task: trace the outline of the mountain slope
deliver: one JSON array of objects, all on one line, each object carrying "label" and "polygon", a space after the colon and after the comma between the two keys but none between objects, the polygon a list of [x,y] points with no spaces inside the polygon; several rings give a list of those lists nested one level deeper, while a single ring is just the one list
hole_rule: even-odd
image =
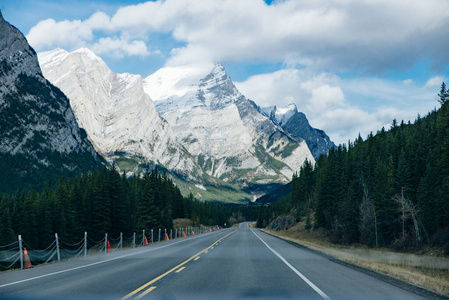
[{"label": "mountain slope", "polygon": [[168,172],[182,192],[187,197],[191,192],[197,199],[239,203],[250,200],[250,195],[237,186],[224,182],[205,173],[196,162],[191,154],[180,144],[168,123],[158,115],[151,98],[143,91],[142,80],[139,75],[113,73],[103,61],[88,49],[80,49],[70,53],[61,49],[57,49],[39,54],[39,59],[44,75],[68,96],[78,122],[80,126],[86,129],[88,136],[98,151],[110,162],[114,161],[120,169],[130,174],[141,171],[149,164],[153,166],[158,165],[159,170]]},{"label": "mountain slope", "polygon": [[12,191],[19,187],[33,187],[40,188],[44,181],[51,179],[56,180],[61,173],[77,172],[90,170],[102,166],[102,159],[97,154],[87,138],[85,132],[78,127],[68,100],[62,92],[47,81],[43,76],[39,66],[36,53],[28,44],[21,32],[4,20],[0,11],[0,162],[2,173],[0,180],[0,189],[7,191]]},{"label": "mountain slope", "polygon": [[[207,174],[221,179],[227,182],[236,183],[242,186],[261,185],[273,183],[284,183],[291,179],[293,173],[297,171],[305,159],[314,160],[305,142],[299,139],[294,139],[279,126],[258,111],[256,107],[239,92],[221,65],[215,65],[209,73],[203,74],[201,80],[200,72],[192,72],[185,68],[164,68],[146,78],[144,83],[146,92],[150,94],[155,100],[156,107],[161,116],[168,121],[186,149],[193,155],[198,163]],[[176,74],[183,74],[182,78]]]},{"label": "mountain slope", "polygon": [[45,76],[63,91],[69,97],[80,127],[84,128],[96,149],[110,161],[118,159],[118,163],[126,161],[123,157],[139,162],[152,162],[161,165],[170,170],[186,176],[197,178],[202,172],[185,149],[179,145],[167,122],[160,118],[150,97],[143,91],[142,80],[139,75],[113,73],[103,61],[88,49],[80,49],[70,53],[60,49],[50,51],[39,54],[39,60]]},{"label": "mountain slope", "polygon": [[316,161],[321,154],[327,154],[330,148],[333,148],[335,145],[326,134],[323,130],[318,129],[311,127],[304,113],[298,111],[295,104],[291,104],[285,107],[277,108],[276,106],[259,109],[268,116],[269,116],[272,121],[278,124],[295,139],[305,140]]}]

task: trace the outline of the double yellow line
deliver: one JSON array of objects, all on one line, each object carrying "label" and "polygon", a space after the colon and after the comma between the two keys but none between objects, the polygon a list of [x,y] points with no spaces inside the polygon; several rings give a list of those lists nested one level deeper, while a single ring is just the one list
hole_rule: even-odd
[{"label": "double yellow line", "polygon": [[[139,299],[141,298],[156,288],[157,287],[151,286],[151,285],[155,283],[164,277],[171,273],[175,271],[192,260],[196,260],[199,256],[207,251],[212,248],[224,239],[237,231],[236,229],[235,231],[231,232],[213,243],[213,244],[208,247],[197,253],[191,257],[173,268],[159,276],[145,284],[131,292],[122,298],[123,299],[127,299],[137,294],[143,290],[146,289],[146,290],[141,293],[137,296],[136,295],[135,299]],[[149,287],[148,289],[145,288]]]}]

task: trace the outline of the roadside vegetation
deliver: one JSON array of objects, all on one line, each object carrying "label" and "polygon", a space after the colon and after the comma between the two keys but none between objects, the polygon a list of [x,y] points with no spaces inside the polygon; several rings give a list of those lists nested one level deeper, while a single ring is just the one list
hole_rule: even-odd
[{"label": "roadside vegetation", "polygon": [[441,248],[436,247],[432,247],[412,253],[400,253],[387,248],[378,248],[374,249],[361,245],[345,245],[333,243],[327,231],[323,229],[313,231],[306,229],[306,222],[303,221],[287,229],[274,230],[269,227],[262,230],[307,248],[314,250],[341,261],[386,275],[412,284],[441,295],[449,296],[449,257],[443,255]]},{"label": "roadside vegetation", "polygon": [[107,233],[114,238],[120,235],[131,236],[133,232],[154,229],[173,229],[177,225],[181,227],[188,222],[189,226],[232,225],[233,223],[247,219],[255,219],[257,214],[256,207],[226,206],[212,202],[199,202],[191,194],[187,197],[182,196],[180,190],[166,174],[153,169],[129,178],[118,172],[114,166],[110,169],[105,168],[101,171],[86,172],[79,177],[61,178],[53,189],[50,182],[46,183],[41,192],[34,190],[18,190],[13,194],[0,194],[0,246],[15,242],[19,233],[31,248],[44,250],[54,239],[54,234],[58,233],[59,237],[69,243],[75,243],[82,239],[86,231],[93,240],[99,240]]},{"label": "roadside vegetation", "polygon": [[[262,228],[269,226],[272,230],[285,230],[281,233],[309,244],[313,236],[313,244],[326,249],[343,249],[346,254],[349,246],[369,251],[379,257],[386,257],[384,253],[397,252],[422,255],[419,261],[425,261],[424,265],[396,264],[383,261],[368,262],[371,269],[374,264],[379,272],[390,272],[399,268],[402,275],[392,275],[444,294],[448,293],[448,274],[447,261],[444,268],[426,265],[433,256],[445,257],[442,261],[449,260],[449,93],[443,82],[439,95],[441,107],[424,117],[418,115],[414,123],[393,121],[389,129],[382,128],[375,134],[371,133],[364,141],[360,136],[354,141],[331,149],[328,154],[319,158],[315,165],[306,162],[294,177],[291,183],[291,193],[271,205],[266,205],[260,208],[257,221],[257,227]],[[362,265],[367,261],[368,252],[360,256],[353,252],[344,259]],[[303,230],[297,230],[296,223],[302,224]],[[435,280],[434,285],[428,282]]]}]

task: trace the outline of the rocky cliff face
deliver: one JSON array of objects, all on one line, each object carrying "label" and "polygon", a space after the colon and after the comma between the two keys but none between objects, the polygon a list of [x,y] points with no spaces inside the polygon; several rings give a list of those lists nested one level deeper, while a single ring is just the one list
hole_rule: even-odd
[{"label": "rocky cliff face", "polygon": [[315,161],[305,141],[291,136],[281,126],[265,115],[239,92],[222,66],[218,65],[203,70],[181,67],[163,68],[143,81],[138,75],[113,73],[102,60],[88,49],[82,49],[69,53],[60,49],[38,54],[44,75],[68,96],[80,126],[86,130],[90,139],[98,151],[111,161],[121,162],[123,158],[158,164],[192,182],[200,194],[208,193],[211,186],[228,185],[225,189],[244,189],[258,196],[266,191],[256,191],[259,186],[287,183],[305,160]]},{"label": "rocky cliff face", "polygon": [[[162,69],[145,79],[145,89],[151,96],[153,87],[156,107],[161,116],[168,121],[186,149],[194,156],[197,162],[207,174],[221,179],[225,181],[239,183],[243,185],[254,184],[266,184],[276,182],[286,182],[291,179],[292,174],[297,171],[305,159],[314,161],[305,141],[298,139],[294,139],[268,117],[259,112],[256,107],[239,92],[221,65],[215,65],[211,71],[200,79],[197,73],[193,74],[191,79],[187,71],[181,68]],[[171,85],[162,86],[160,82],[171,82]],[[182,81],[175,76],[179,73],[183,74]],[[170,96],[170,90],[174,91]]]},{"label": "rocky cliff face", "polygon": [[77,172],[90,170],[102,166],[102,158],[98,156],[88,139],[85,132],[79,128],[67,98],[59,89],[55,87],[44,78],[40,69],[36,53],[29,45],[21,32],[4,20],[0,12],[0,163],[2,174],[0,181],[0,189],[12,191],[18,187],[41,187],[44,181],[57,178],[62,173]]},{"label": "rocky cliff face", "polygon": [[277,108],[276,106],[264,108],[259,108],[259,110],[267,116],[274,122],[281,126],[291,137],[297,140],[305,140],[316,161],[320,155],[327,154],[330,148],[335,146],[333,143],[323,130],[318,129],[311,127],[304,113],[298,111],[295,104],[291,104],[285,107]]},{"label": "rocky cliff face", "polygon": [[40,53],[39,58],[44,75],[64,92],[69,98],[80,127],[84,128],[96,149],[111,161],[124,157],[160,164],[168,169],[188,176],[195,177],[201,174],[201,170],[196,164],[188,152],[177,141],[168,123],[159,117],[152,100],[143,90],[142,80],[139,75],[113,73],[103,61],[88,49],[82,49],[69,53],[61,49],[57,49],[48,52]]}]

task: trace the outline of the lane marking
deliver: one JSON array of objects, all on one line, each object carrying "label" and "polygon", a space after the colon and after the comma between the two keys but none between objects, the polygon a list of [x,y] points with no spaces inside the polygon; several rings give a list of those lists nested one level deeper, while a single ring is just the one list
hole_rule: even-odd
[{"label": "lane marking", "polygon": [[[214,244],[213,244],[208,247],[202,250],[183,262],[166,272],[150,281],[138,288],[128,294],[122,298],[121,297],[122,300],[127,299],[133,296],[149,286],[158,281],[169,274],[181,267],[189,262],[202,254],[207,252]],[[226,238],[237,231],[238,230],[234,230],[234,231],[229,233],[218,240],[220,241]]]},{"label": "lane marking", "polygon": [[178,273],[185,269],[185,266],[182,267],[176,271],[174,272],[177,273]]},{"label": "lane marking", "polygon": [[138,296],[137,295],[136,299],[139,299],[146,295],[155,289],[156,289],[156,286],[153,286],[149,288]]},{"label": "lane marking", "polygon": [[331,300],[331,298],[329,297],[315,285],[301,273],[295,268],[283,257],[277,252],[273,249],[258,235],[251,228],[252,233],[264,243],[266,247],[270,250],[279,258],[294,272],[302,279],[313,289],[324,299]]},{"label": "lane marking", "polygon": [[197,256],[194,260],[195,261],[197,261],[200,257],[201,256]]},{"label": "lane marking", "polygon": [[26,282],[30,281],[63,273],[72,271],[89,267],[108,262],[136,255],[142,254],[148,252],[154,251],[181,243],[193,240],[193,239],[210,236],[208,235],[199,235],[189,239],[185,239],[166,245],[155,248],[146,249],[135,253],[132,253],[113,258],[108,259],[101,261],[93,263],[72,268],[42,275],[34,277],[5,284],[1,285],[0,284],[0,288],[9,286]]}]

